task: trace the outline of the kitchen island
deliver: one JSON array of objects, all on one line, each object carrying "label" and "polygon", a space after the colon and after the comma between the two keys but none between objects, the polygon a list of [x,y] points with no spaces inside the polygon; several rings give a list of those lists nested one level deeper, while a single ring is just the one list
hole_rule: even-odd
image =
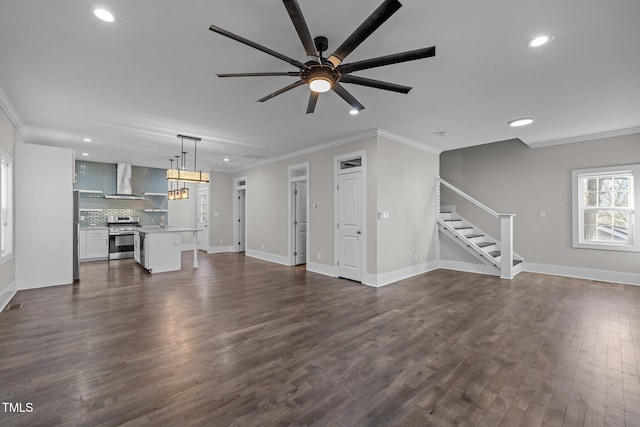
[{"label": "kitchen island", "polygon": [[197,232],[202,230],[196,228],[176,227],[169,226],[165,227],[142,227],[135,232],[134,239],[134,259],[144,268],[151,273],[181,270],[181,233],[188,232],[193,233],[194,239],[194,255],[193,268],[198,268],[197,251],[198,253]]}]

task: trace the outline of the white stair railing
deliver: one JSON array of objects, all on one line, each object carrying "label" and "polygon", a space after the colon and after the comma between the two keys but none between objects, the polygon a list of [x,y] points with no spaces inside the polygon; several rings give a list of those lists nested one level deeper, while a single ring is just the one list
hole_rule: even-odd
[{"label": "white stair railing", "polygon": [[441,185],[445,186],[478,207],[484,210],[499,221],[500,225],[500,235],[501,255],[500,278],[511,279],[514,277],[514,268],[513,263],[514,259],[513,240],[513,219],[516,214],[501,214],[496,212],[456,187],[444,180],[440,176],[436,176],[436,217],[440,217],[441,201]]}]

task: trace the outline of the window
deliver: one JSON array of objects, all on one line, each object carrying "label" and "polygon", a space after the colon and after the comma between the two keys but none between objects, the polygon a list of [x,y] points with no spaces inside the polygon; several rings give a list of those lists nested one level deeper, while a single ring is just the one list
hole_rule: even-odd
[{"label": "window", "polygon": [[13,208],[12,185],[12,160],[10,156],[0,149],[0,265],[12,257],[13,251],[13,225],[12,220]]},{"label": "window", "polygon": [[634,176],[640,176],[640,164],[616,167],[578,170],[573,171],[574,230],[573,247],[586,248],[631,251],[640,251],[640,243],[635,226],[635,200],[639,199],[634,184]]}]

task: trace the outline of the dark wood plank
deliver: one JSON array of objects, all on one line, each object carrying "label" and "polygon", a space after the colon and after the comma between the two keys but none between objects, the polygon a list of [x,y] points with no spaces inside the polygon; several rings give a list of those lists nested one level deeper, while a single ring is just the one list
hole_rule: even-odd
[{"label": "dark wood plank", "polygon": [[[234,254],[200,255],[200,269],[148,275],[131,260],[83,263],[79,284],[19,292],[13,301],[25,303],[23,309],[0,313],[0,400],[33,404],[34,412],[23,414],[0,412],[0,425],[32,426],[43,425],[163,426],[328,425],[342,426],[417,425],[449,426],[636,425],[640,422],[640,379],[637,353],[640,349],[640,288],[522,272],[512,281],[442,269],[377,289],[304,271],[304,267],[289,268]],[[183,265],[190,266],[192,253],[184,252]]]}]

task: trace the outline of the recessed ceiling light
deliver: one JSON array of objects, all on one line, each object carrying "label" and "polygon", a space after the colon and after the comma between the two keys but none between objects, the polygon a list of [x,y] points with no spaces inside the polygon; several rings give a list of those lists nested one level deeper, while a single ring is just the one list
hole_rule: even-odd
[{"label": "recessed ceiling light", "polygon": [[115,17],[112,13],[105,9],[99,8],[97,8],[93,10],[94,15],[99,19],[105,22],[112,23],[115,21]]},{"label": "recessed ceiling light", "polygon": [[529,125],[533,123],[534,119],[530,118],[519,118],[521,119],[516,119],[509,122],[508,121],[509,126],[514,127],[520,127]]},{"label": "recessed ceiling light", "polygon": [[553,36],[549,34],[544,34],[535,37],[527,42],[527,46],[530,47],[539,47],[546,44],[552,40]]},{"label": "recessed ceiling light", "polygon": [[89,156],[89,153],[84,152],[80,154],[83,156]]},{"label": "recessed ceiling light", "polygon": [[231,160],[228,158],[224,158],[223,160],[224,162],[228,162]]},{"label": "recessed ceiling light", "polygon": [[349,113],[352,115],[356,115],[359,114],[359,110],[355,109],[351,109]]},{"label": "recessed ceiling light", "polygon": [[91,142],[94,141],[90,138],[83,138],[83,141],[86,142]]}]

